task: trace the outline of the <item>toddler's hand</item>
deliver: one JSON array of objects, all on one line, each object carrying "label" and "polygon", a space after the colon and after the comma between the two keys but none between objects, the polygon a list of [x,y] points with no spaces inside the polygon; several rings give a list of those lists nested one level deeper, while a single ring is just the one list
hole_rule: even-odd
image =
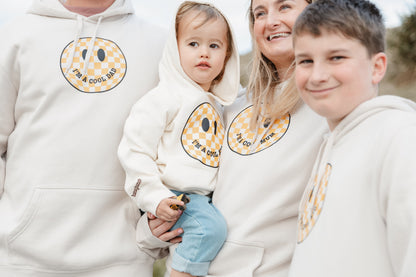
[{"label": "toddler's hand", "polygon": [[173,205],[177,205],[182,206],[186,204],[182,201],[178,200],[175,198],[166,198],[161,201],[158,206],[156,210],[156,216],[166,221],[173,221],[178,219],[182,213],[182,211],[178,210],[174,210],[169,206]]}]

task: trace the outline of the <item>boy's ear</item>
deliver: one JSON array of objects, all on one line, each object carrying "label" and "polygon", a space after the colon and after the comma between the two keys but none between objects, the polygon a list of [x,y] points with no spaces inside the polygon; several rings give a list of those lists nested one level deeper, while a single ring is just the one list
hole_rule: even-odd
[{"label": "boy's ear", "polygon": [[387,57],[385,53],[381,52],[375,54],[372,59],[373,63],[373,67],[372,80],[373,85],[380,83],[384,76],[386,72],[387,66]]}]

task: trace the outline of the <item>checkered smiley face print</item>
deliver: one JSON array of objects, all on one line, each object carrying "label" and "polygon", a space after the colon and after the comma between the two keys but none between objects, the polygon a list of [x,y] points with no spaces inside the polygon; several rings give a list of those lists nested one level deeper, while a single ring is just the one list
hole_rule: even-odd
[{"label": "checkered smiley face print", "polygon": [[[73,87],[82,92],[89,93],[97,93],[109,91],[120,83],[124,77],[126,72],[126,60],[121,50],[114,42],[100,38],[96,38],[91,56],[87,64],[85,60],[89,45],[92,37],[80,38],[74,50],[73,48],[73,41],[66,46],[62,52],[60,60],[62,72],[65,78]],[[71,60],[73,50],[75,52]],[[89,67],[84,71],[85,66]]]},{"label": "checkered smiley face print", "polygon": [[306,198],[302,200],[301,206],[301,210],[298,217],[298,236],[297,240],[299,244],[304,241],[310,233],[318,220],[324,205],[328,184],[329,179],[332,169],[332,165],[328,163],[325,168],[325,171],[321,179],[322,180],[317,180],[317,176],[315,176],[313,186],[306,196]]},{"label": "checkered smiley face print", "polygon": [[212,106],[210,103],[203,103],[194,110],[188,119],[182,133],[182,146],[188,155],[206,165],[212,167],[219,167],[219,159],[221,152],[225,131],[219,115]]},{"label": "checkered smiley face print", "polygon": [[281,139],[286,133],[289,127],[291,116],[288,114],[272,122],[267,118],[263,118],[261,126],[255,131],[250,129],[250,121],[253,111],[253,106],[250,106],[237,115],[232,122],[228,130],[227,139],[229,148],[236,153],[242,155],[249,155],[257,153],[271,146]]}]

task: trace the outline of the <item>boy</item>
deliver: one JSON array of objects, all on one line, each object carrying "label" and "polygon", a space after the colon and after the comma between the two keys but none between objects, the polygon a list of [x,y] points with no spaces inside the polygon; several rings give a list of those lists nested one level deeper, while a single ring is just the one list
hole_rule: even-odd
[{"label": "boy", "polygon": [[384,96],[376,97],[379,83],[385,74],[386,62],[383,19],[377,7],[367,0],[319,0],[306,8],[295,24],[294,39],[296,85],[302,98],[313,110],[326,118],[331,131],[322,145],[309,182],[300,205],[298,224],[298,240],[289,276],[386,277],[401,276],[416,276],[416,169],[416,124],[415,103],[395,96]]},{"label": "boy", "polygon": [[239,64],[238,55],[229,24],[223,15],[212,5],[186,1],[180,6],[176,15],[175,27],[172,31],[167,43],[159,68],[160,82],[158,86],[143,97],[133,108],[126,122],[124,135],[119,148],[119,157],[127,175],[125,187],[128,193],[142,210],[151,212],[161,219],[168,221],[176,220],[181,214],[181,210],[173,210],[170,206],[184,206],[183,202],[175,199],[177,195],[184,193],[188,194],[190,201],[176,225],[184,228],[183,240],[176,249],[172,259],[172,276],[202,276],[207,274],[210,262],[219,251],[226,237],[226,223],[219,211],[212,205],[209,195],[214,190],[224,134],[224,129],[220,113],[222,107],[218,104],[229,105],[235,100],[239,87]]}]

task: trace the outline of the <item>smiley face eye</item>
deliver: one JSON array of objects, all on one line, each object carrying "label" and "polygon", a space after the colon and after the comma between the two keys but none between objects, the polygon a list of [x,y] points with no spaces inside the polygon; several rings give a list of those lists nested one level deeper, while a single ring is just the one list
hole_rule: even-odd
[{"label": "smiley face eye", "polygon": [[[105,51],[103,49],[99,49],[97,52],[97,56],[99,60],[100,62],[101,60],[101,62],[105,60]],[[82,52],[82,56],[84,60],[85,60],[87,52],[87,49],[84,49]]]},{"label": "smiley face eye", "polygon": [[105,53],[103,49],[99,49],[97,52],[97,56],[98,58],[101,62],[104,61],[105,57]]},{"label": "smiley face eye", "polygon": [[[201,126],[204,132],[208,132],[209,128],[210,130],[210,124],[211,126],[209,119],[205,118],[202,121],[202,122]],[[214,129],[213,131],[214,135],[217,135],[217,128],[218,126],[217,121],[214,121],[213,127]]]},{"label": "smiley face eye", "polygon": [[271,122],[271,121],[269,118],[265,120],[263,124],[264,128],[268,128]]},{"label": "smiley face eye", "polygon": [[205,117],[202,121],[202,125],[201,126],[204,132],[207,132],[208,131],[210,127],[210,123],[208,119],[206,118]]},{"label": "smiley face eye", "polygon": [[84,60],[85,60],[87,52],[87,49],[84,49],[82,52],[82,56]]}]

